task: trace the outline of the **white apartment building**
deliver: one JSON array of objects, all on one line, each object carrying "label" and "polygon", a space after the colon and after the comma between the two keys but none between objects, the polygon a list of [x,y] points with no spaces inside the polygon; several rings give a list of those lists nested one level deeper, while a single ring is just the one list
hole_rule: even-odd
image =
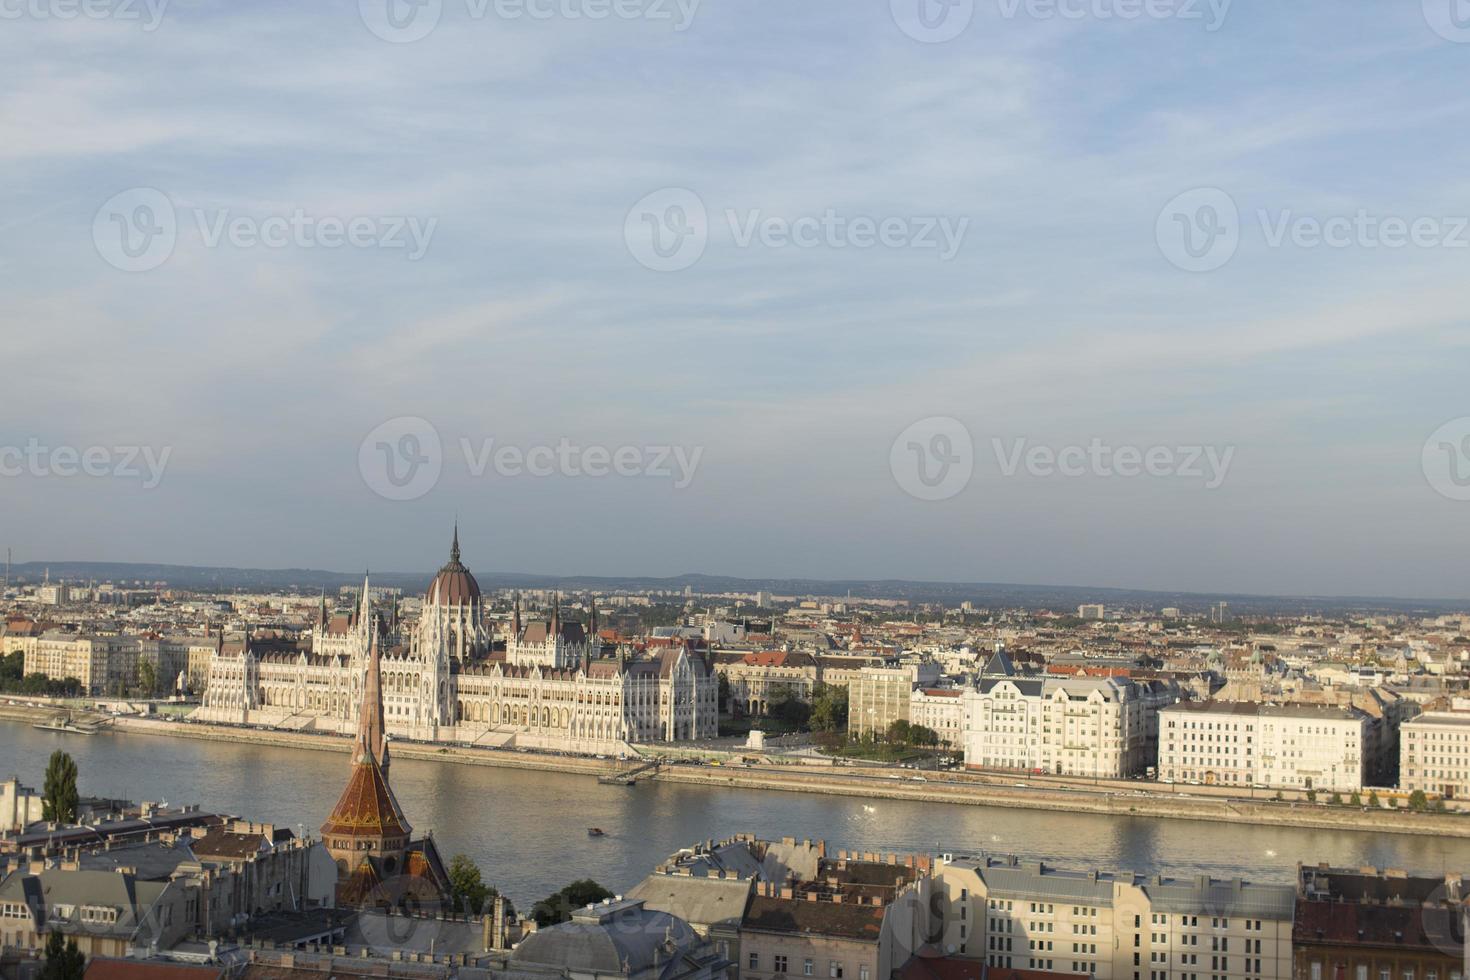
[{"label": "white apartment building", "polygon": [[1417,790],[1441,795],[1446,799],[1470,799],[1470,711],[1437,711],[1422,714],[1403,724],[1400,730],[1400,788],[1410,792]]},{"label": "white apartment building", "polygon": [[966,765],[975,768],[1000,768],[1056,774],[1118,778],[1139,775],[1153,763],[1160,709],[1179,700],[1178,687],[1172,682],[1066,676],[1044,677],[983,677],[976,687],[965,691],[963,741]]},{"label": "white apartment building", "polygon": [[1271,788],[1313,789],[1336,792],[1353,792],[1363,789],[1368,738],[1368,718],[1358,709],[1331,706],[1208,701],[1175,704],[1160,713],[1159,778],[1164,781]]},{"label": "white apartment building", "polygon": [[935,906],[943,915],[942,947],[956,957],[982,961],[990,968],[1061,972],[1102,980],[1290,980],[1291,946],[1296,888],[1208,878],[1176,879],[1094,871],[1066,871],[1013,857],[945,855],[935,869]]},{"label": "white apartment building", "polygon": [[912,691],[910,697],[910,724],[929,728],[938,734],[941,746],[955,748],[962,746],[964,739],[964,690],[959,688],[919,688]]}]

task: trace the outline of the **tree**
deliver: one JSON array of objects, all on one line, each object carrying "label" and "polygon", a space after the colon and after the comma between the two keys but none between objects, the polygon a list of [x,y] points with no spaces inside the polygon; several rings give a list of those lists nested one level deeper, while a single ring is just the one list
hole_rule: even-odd
[{"label": "tree", "polygon": [[43,819],[63,824],[75,823],[79,799],[77,786],[78,770],[75,762],[65,751],[57,750],[49,758],[43,789]]},{"label": "tree", "polygon": [[889,743],[896,745],[909,745],[911,738],[911,726],[907,720],[900,719],[891,723],[887,732],[887,739]]},{"label": "tree", "polygon": [[1408,804],[1410,809],[1417,812],[1422,812],[1426,810],[1428,806],[1427,796],[1424,791],[1420,789],[1416,789],[1409,796]]},{"label": "tree", "polygon": [[85,968],[85,957],[79,950],[75,940],[66,938],[60,932],[52,931],[47,934],[45,950],[45,964],[39,975],[40,980],[82,980]]},{"label": "tree", "polygon": [[464,854],[458,854],[452,859],[448,868],[453,910],[456,914],[465,914],[480,915],[495,896],[495,889],[485,884],[480,870],[473,860]]},{"label": "tree", "polygon": [[1381,804],[1380,799],[1376,791],[1370,791],[1368,799],[1368,805],[1372,808],[1380,808]]},{"label": "tree", "polygon": [[718,710],[723,710],[730,714],[734,714],[734,706],[731,702],[731,689],[729,680],[727,675],[722,673],[718,675]]},{"label": "tree", "polygon": [[789,686],[783,685],[776,690],[770,702],[767,712],[767,716],[790,727],[800,728],[805,725],[810,717],[812,709],[810,705],[800,699],[796,692]]},{"label": "tree", "polygon": [[937,747],[940,740],[937,732],[931,728],[921,725],[911,725],[909,731],[909,743],[917,747]]},{"label": "tree", "polygon": [[1354,790],[1350,797],[1350,805],[1354,807],[1362,807],[1362,799],[1360,793]]},{"label": "tree", "polygon": [[1331,795],[1328,801],[1330,805],[1337,806],[1342,805],[1342,799],[1340,794],[1334,791]]},{"label": "tree", "polygon": [[157,673],[153,663],[144,660],[139,667],[139,687],[144,697],[151,697],[157,692]]},{"label": "tree", "polygon": [[849,692],[847,687],[821,684],[814,689],[812,698],[811,725],[814,730],[827,733],[835,733],[847,729],[849,710]]},{"label": "tree", "polygon": [[15,685],[19,684],[23,677],[24,659],[24,653],[18,650],[8,655],[0,658],[0,687],[6,690],[13,690]]},{"label": "tree", "polygon": [[569,921],[573,912],[578,909],[613,897],[613,893],[591,879],[581,879],[572,883],[535,905],[531,911],[539,929]]}]

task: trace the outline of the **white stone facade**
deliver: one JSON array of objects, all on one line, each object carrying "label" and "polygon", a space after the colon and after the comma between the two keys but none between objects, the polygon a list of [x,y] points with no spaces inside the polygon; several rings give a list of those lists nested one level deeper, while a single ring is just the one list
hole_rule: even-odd
[{"label": "white stone facade", "polygon": [[1214,701],[1177,704],[1161,713],[1158,777],[1165,781],[1221,785],[1354,792],[1363,789],[1369,719],[1357,709],[1310,705],[1285,705]]},{"label": "white stone facade", "polygon": [[1137,682],[1124,678],[1052,677],[1018,677],[984,678],[964,695],[964,745],[966,766],[1106,778],[1123,778],[1140,775],[1153,763],[1153,748],[1157,739],[1160,709],[1178,699],[1177,686],[1155,681]]},{"label": "white stone facade", "polygon": [[1436,711],[1423,714],[1403,724],[1400,731],[1400,788],[1409,792],[1417,790],[1459,800],[1470,798],[1470,711]]},{"label": "white stone facade", "polygon": [[503,658],[495,654],[483,618],[478,586],[458,560],[457,540],[450,562],[429,587],[421,616],[412,629],[383,625],[373,611],[367,581],[357,608],[351,614],[319,617],[310,653],[262,651],[249,644],[223,644],[210,663],[203,704],[193,717],[206,721],[349,733],[355,729],[370,646],[377,631],[386,729],[398,738],[486,745],[516,745],[572,751],[622,752],[633,742],[685,741],[712,738],[718,734],[718,683],[706,657],[679,643],[643,657],[605,657],[594,626],[562,621],[556,608],[549,619],[522,626],[518,604]]}]

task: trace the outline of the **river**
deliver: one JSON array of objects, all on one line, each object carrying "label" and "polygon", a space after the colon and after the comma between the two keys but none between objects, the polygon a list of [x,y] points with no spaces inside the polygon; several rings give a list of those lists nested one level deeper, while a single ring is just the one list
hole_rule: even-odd
[{"label": "river", "polygon": [[[446,859],[462,851],[476,860],[488,878],[523,908],[576,878],[591,877],[618,892],[630,889],[667,855],[694,842],[748,831],[762,837],[825,838],[831,847],[904,852],[1014,853],[1066,867],[1188,875],[1199,873],[1291,883],[1297,862],[1401,868],[1427,876],[1470,869],[1470,841],[1385,834],[1349,833],[897,801],[650,783],[630,788],[600,785],[593,777],[395,758],[391,776],[396,794],[416,832],[431,829]],[[316,833],[346,781],[347,756],[320,751],[105,732],[91,737],[39,731],[20,721],[0,721],[0,778],[18,774],[24,784],[39,788],[50,751],[62,747],[77,760],[82,795],[186,803]],[[589,839],[586,828],[595,825],[608,832],[604,838]]]}]

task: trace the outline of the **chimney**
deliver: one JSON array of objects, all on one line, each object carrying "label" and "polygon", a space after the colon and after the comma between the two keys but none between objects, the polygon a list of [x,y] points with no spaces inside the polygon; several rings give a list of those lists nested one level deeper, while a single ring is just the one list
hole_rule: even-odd
[{"label": "chimney", "polygon": [[493,934],[488,948],[499,951],[504,949],[508,930],[506,921],[507,905],[505,898],[498,894],[493,903]]}]

